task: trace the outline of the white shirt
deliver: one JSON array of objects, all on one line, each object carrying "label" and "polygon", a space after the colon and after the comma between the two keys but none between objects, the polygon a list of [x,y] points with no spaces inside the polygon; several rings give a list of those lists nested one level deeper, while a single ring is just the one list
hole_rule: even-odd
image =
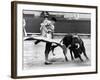
[{"label": "white shirt", "polygon": [[[41,23],[40,32],[41,30],[41,35],[44,37],[48,38],[52,38],[52,34],[54,31],[54,26],[52,22],[50,20],[46,19]],[[49,34],[48,32],[49,30]],[[50,32],[51,32],[51,33],[50,34]]]}]

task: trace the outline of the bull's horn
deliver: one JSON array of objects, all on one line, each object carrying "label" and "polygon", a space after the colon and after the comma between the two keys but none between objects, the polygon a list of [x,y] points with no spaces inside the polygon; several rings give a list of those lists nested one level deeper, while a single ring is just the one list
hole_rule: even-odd
[{"label": "bull's horn", "polygon": [[78,45],[77,50],[80,46],[80,44],[79,43],[76,43],[77,47]]}]

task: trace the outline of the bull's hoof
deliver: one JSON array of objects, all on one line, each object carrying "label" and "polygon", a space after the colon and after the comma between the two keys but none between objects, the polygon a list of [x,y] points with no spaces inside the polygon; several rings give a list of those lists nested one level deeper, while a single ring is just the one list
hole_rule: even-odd
[{"label": "bull's hoof", "polygon": [[86,59],[89,60],[88,56]]},{"label": "bull's hoof", "polygon": [[80,58],[81,62],[85,62],[83,61],[85,60],[81,59]]},{"label": "bull's hoof", "polygon": [[50,62],[46,62],[43,64],[48,65],[53,64]]},{"label": "bull's hoof", "polygon": [[54,56],[55,56],[54,52],[53,55]]},{"label": "bull's hoof", "polygon": [[74,58],[71,58],[72,61],[74,61]]},{"label": "bull's hoof", "polygon": [[87,58],[85,59],[88,61],[91,59]]},{"label": "bull's hoof", "polygon": [[67,62],[70,60],[66,59],[66,63]]}]

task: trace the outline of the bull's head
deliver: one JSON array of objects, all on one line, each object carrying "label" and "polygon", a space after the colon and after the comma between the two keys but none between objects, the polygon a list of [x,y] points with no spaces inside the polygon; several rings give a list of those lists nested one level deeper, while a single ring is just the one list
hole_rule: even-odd
[{"label": "bull's head", "polygon": [[77,49],[80,47],[79,39],[77,37],[73,37],[72,44],[73,46],[74,44],[76,50]]}]

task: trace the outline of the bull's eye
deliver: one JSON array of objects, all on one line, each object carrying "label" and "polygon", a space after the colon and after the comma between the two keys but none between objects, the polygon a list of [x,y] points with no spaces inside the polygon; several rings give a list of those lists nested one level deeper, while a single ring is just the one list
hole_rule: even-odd
[{"label": "bull's eye", "polygon": [[77,46],[76,50],[77,49],[80,47],[79,43],[75,43],[75,45]]}]

